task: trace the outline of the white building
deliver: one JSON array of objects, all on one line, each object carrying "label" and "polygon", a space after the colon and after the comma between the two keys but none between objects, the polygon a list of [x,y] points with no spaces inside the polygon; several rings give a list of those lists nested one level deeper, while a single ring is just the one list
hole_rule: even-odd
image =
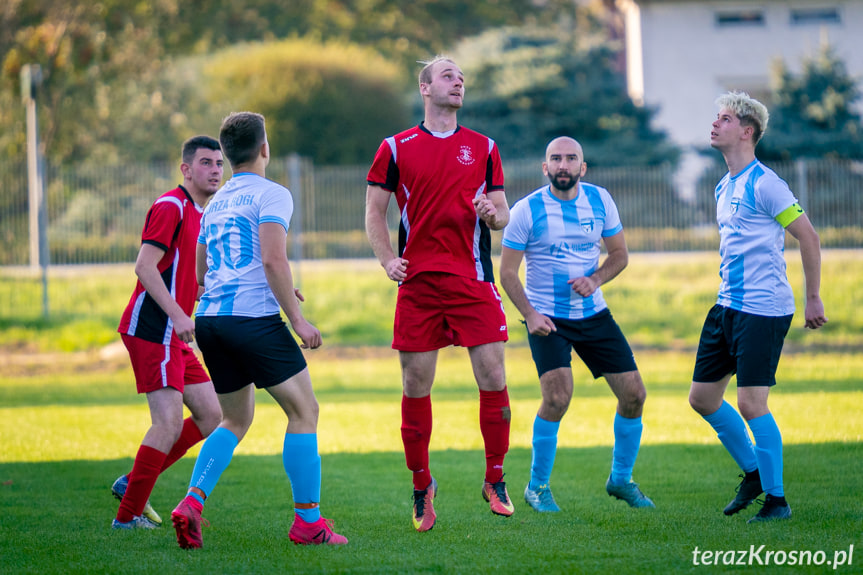
[{"label": "white building", "polygon": [[713,102],[719,94],[732,89],[746,91],[757,98],[766,98],[769,93],[775,62],[781,60],[794,73],[799,73],[803,59],[816,55],[822,42],[827,40],[852,77],[863,78],[863,0],[763,0],[752,2],[720,0],[616,0],[625,22],[628,89],[633,100],[658,109],[654,127],[666,130],[673,141],[684,147],[707,147],[710,123],[717,113]]}]

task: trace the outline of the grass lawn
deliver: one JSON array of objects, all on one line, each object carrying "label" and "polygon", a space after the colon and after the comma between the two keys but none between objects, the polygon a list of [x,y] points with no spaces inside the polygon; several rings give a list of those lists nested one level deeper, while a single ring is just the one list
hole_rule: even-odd
[{"label": "grass lawn", "polygon": [[[528,349],[514,344],[506,351],[513,420],[506,479],[517,510],[512,519],[493,516],[479,494],[484,466],[477,417],[477,396],[465,350],[443,350],[434,391],[435,426],[432,441],[431,468],[440,485],[435,530],[424,534],[414,532],[410,523],[410,474],[405,468],[398,427],[400,389],[397,356],[386,348],[327,348],[307,354],[321,407],[319,438],[323,462],[323,512],[351,542],[343,548],[308,548],[291,545],[286,535],[292,519],[290,489],[280,461],[285,418],[265,393],[259,392],[256,420],[205,508],[204,550],[180,551],[170,526],[151,532],[115,532],[108,528],[118,506],[109,493],[111,482],[128,468],[149,420],[144,399],[135,395],[132,375],[124,360],[100,360],[96,354],[58,355],[53,365],[0,363],[0,573],[134,573],[171,572],[248,573],[742,573],[825,573],[844,560],[836,571],[863,573],[863,510],[859,502],[859,478],[863,469],[863,388],[860,383],[863,354],[833,352],[788,354],[782,360],[771,405],[784,436],[786,492],[795,514],[789,522],[747,526],[754,508],[727,519],[720,511],[733,495],[738,471],[707,424],[688,407],[687,394],[693,358],[690,351],[636,351],[648,391],[643,442],[634,477],[657,504],[657,510],[633,510],[604,494],[604,483],[610,469],[614,401],[604,382],[591,380],[586,369],[577,366],[573,405],[563,421],[552,483],[562,513],[537,515],[523,502],[522,492],[529,475],[531,426],[540,395]],[[161,477],[151,498],[154,506],[166,520],[188,484],[197,448]],[[747,567],[725,565],[731,551],[746,552]],[[718,565],[700,565],[716,558],[703,551],[722,551]],[[789,565],[791,557],[808,559],[811,565]],[[772,565],[758,565],[772,551]]]}]

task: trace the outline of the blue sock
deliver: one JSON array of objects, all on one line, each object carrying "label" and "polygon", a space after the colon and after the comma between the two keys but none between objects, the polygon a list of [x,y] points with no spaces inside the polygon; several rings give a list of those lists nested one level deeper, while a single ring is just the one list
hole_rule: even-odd
[{"label": "blue sock", "polygon": [[[321,516],[319,507],[321,488],[321,459],[318,452],[317,439],[317,434],[286,434],[283,449],[283,465],[291,483],[296,514],[300,516],[304,521],[312,523],[318,521]],[[295,506],[313,504],[313,508],[299,508]]]},{"label": "blue sock", "polygon": [[783,476],[783,447],[781,433],[771,413],[752,419],[748,423],[755,439],[755,452],[763,490],[768,494],[778,497],[784,497]]},{"label": "blue sock", "polygon": [[[213,490],[221,475],[228,466],[239,441],[235,434],[226,428],[218,427],[205,441],[197,458],[190,482],[189,487],[195,487],[202,490],[208,497]],[[204,505],[204,499],[198,494],[194,492],[187,493]]]},{"label": "blue sock", "polygon": [[635,418],[626,418],[616,413],[614,423],[614,431],[615,441],[613,451],[613,458],[611,474],[611,483],[618,485],[628,483],[631,479],[632,472],[639,450],[643,426],[641,417]]},{"label": "blue sock", "polygon": [[735,461],[745,473],[750,473],[759,467],[754,448],[741,415],[724,399],[722,404],[718,410],[712,414],[703,417],[713,428],[717,433],[719,439]]},{"label": "blue sock", "polygon": [[556,454],[557,438],[560,422],[553,422],[545,420],[537,415],[535,419],[533,427],[531,476],[529,484],[530,489],[535,490],[542,485],[548,485]]}]

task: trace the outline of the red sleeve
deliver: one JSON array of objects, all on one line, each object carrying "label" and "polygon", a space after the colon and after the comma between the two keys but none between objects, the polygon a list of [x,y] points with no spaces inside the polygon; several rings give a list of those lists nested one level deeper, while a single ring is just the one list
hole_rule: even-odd
[{"label": "red sleeve", "polygon": [[499,153],[496,143],[495,142],[489,155],[489,161],[487,177],[487,189],[490,191],[504,191],[504,176],[501,159]]},{"label": "red sleeve", "polygon": [[171,247],[176,236],[178,226],[182,219],[181,209],[175,202],[175,197],[168,200],[161,198],[153,204],[148,213],[142,234],[142,243],[148,243],[157,246],[167,252]]},{"label": "red sleeve", "polygon": [[384,139],[379,147],[367,176],[367,184],[379,186],[389,191],[394,192],[398,186],[398,169],[394,160],[389,141]]}]

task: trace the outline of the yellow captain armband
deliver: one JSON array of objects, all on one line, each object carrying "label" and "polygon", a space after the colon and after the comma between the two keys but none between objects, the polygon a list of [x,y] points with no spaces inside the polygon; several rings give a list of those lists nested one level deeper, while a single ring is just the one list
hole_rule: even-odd
[{"label": "yellow captain armband", "polygon": [[785,228],[806,212],[801,207],[797,202],[783,211],[775,217],[776,221]]}]

